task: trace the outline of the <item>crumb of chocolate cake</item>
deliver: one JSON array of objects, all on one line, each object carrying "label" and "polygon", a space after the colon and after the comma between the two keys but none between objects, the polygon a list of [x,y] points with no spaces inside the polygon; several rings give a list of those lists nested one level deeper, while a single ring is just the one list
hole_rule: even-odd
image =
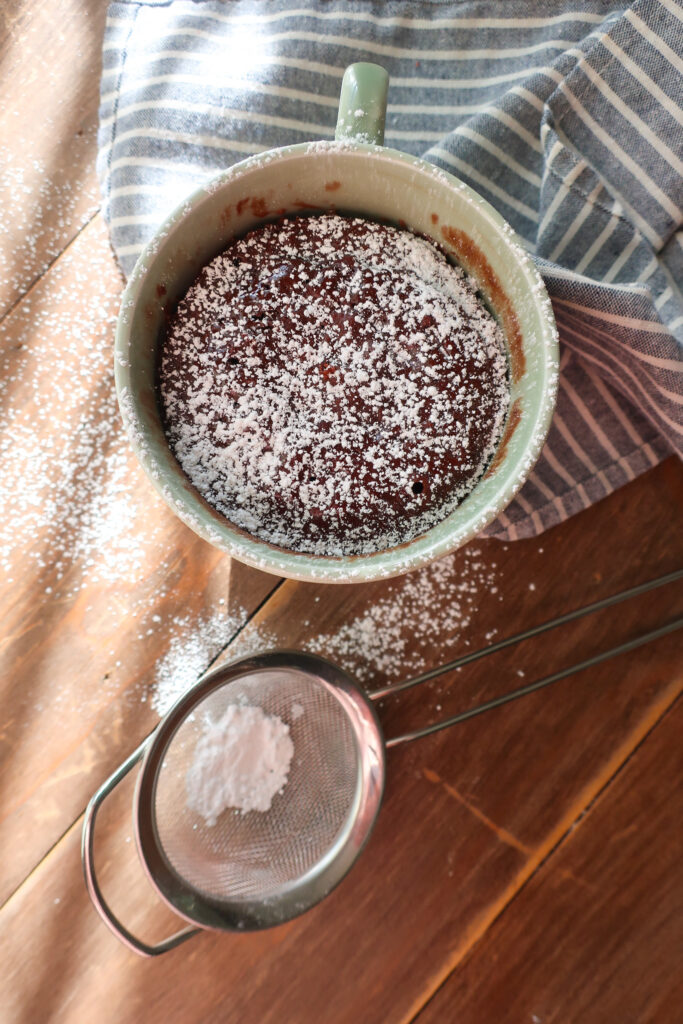
[{"label": "crumb of chocolate cake", "polygon": [[199,493],[232,523],[258,538],[287,549],[319,555],[365,554],[409,542],[446,517],[473,488],[489,461],[500,438],[509,402],[507,362],[502,330],[481,301],[472,282],[431,241],[373,221],[330,215],[287,218],[263,225],[234,242],[202,270],[173,315],[161,344],[158,384],[165,429],[174,455]]}]

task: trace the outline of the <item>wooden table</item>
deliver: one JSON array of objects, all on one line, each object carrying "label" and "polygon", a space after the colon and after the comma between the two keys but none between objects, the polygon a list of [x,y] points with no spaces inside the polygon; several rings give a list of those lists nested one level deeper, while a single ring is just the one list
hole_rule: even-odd
[{"label": "wooden table", "polygon": [[[516,1024],[676,1024],[683,1019],[682,704],[681,635],[665,638],[495,711],[389,753],[387,793],[375,832],[359,863],[325,902],[288,924],[257,935],[204,934],[154,962],[137,958],[111,936],[90,905],[82,879],[79,848],[84,808],[92,792],[155,726],[162,695],[199,677],[215,659],[274,646],[309,646],[377,684],[450,657],[683,565],[681,464],[671,460],[540,539],[505,545],[481,540],[429,570],[383,584],[340,587],[284,582],[241,566],[194,537],[156,498],[127,449],[114,400],[111,353],[114,321],[122,284],[107,242],[94,173],[99,58],[105,7],[101,0],[14,0],[0,10],[0,82],[5,100],[0,113],[0,299],[5,456],[2,558],[3,688],[0,850],[2,1021],[294,1022]],[[466,708],[681,615],[683,589],[674,585],[500,654],[384,703],[381,713],[388,734]],[[131,838],[131,779],[105,805],[97,836],[97,863],[106,895],[125,921],[147,939],[160,938],[175,926],[143,879]]]}]

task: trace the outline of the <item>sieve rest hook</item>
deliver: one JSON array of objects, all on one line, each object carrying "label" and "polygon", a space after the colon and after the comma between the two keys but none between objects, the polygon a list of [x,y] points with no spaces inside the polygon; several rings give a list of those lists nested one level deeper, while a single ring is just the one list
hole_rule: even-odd
[{"label": "sieve rest hook", "polygon": [[151,957],[167,952],[201,930],[195,927],[187,927],[155,945],[146,944],[136,937],[118,920],[105,900],[95,874],[93,850],[94,846],[94,829],[97,812],[106,797],[141,759],[149,742],[148,737],[117,769],[102,785],[92,797],[85,812],[81,853],[86,885],[93,904],[103,921],[116,937],[132,950],[142,956]]}]

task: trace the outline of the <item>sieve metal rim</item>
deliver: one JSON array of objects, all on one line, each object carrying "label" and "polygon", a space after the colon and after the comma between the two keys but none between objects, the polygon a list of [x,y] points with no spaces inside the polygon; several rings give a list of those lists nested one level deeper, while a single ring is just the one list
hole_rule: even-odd
[{"label": "sieve metal rim", "polygon": [[[251,931],[271,927],[299,915],[326,897],[348,872],[368,841],[381,806],[386,774],[386,748],[378,716],[369,697],[352,677],[336,665],[318,656],[298,651],[277,650],[246,658],[214,670],[178,699],[159,724],[146,746],[136,786],[133,810],[136,843],[141,862],[150,883],[161,899],[180,917],[203,928],[220,931]],[[275,671],[295,671],[312,677],[342,704],[351,725],[359,766],[359,786],[357,803],[347,831],[332,857],[322,858],[317,865],[279,897],[266,900],[220,900],[194,888],[177,873],[164,853],[156,825],[155,801],[157,782],[165,754],[176,733],[189,714],[216,689],[244,677]]]}]

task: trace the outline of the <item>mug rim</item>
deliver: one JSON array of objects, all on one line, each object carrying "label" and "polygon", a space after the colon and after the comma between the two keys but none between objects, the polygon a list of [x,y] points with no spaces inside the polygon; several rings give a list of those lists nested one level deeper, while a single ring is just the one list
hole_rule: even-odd
[{"label": "mug rim", "polygon": [[[252,567],[291,579],[337,583],[362,582],[405,574],[441,558],[475,537],[505,509],[523,486],[545,443],[554,411],[559,371],[559,343],[552,307],[540,273],[509,224],[491,204],[458,177],[429,162],[399,150],[351,139],[299,143],[254,154],[211,177],[186,195],[163,222],[141,252],[123,292],[115,336],[115,382],[122,418],[131,446],[146,475],[175,514],[205,540]],[[457,191],[465,200],[479,209],[516,261],[537,310],[542,330],[543,365],[539,367],[541,399],[524,453],[524,468],[507,476],[477,519],[456,526],[442,538],[429,540],[431,534],[457,512],[486,478],[487,469],[461,503],[434,528],[400,545],[365,554],[325,556],[286,549],[247,534],[210,506],[193,487],[197,507],[195,512],[187,507],[187,496],[172,495],[163,479],[164,469],[145,441],[145,422],[138,412],[136,395],[128,357],[132,343],[131,328],[139,296],[166,239],[180,223],[192,217],[200,203],[230,183],[267,164],[319,153],[362,153],[374,160],[406,164],[431,177],[435,185]],[[201,507],[210,510],[216,522],[214,529],[196,514]],[[168,447],[168,457],[184,477],[184,473]]]}]

